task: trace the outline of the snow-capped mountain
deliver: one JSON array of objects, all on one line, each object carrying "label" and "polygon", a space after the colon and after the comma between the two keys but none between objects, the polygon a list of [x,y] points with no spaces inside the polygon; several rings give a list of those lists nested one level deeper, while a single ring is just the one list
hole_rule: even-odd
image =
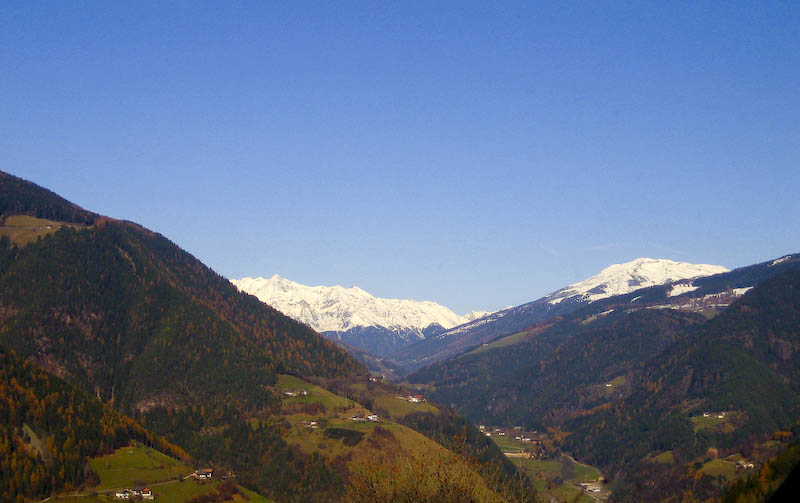
[{"label": "snow-capped mountain", "polygon": [[406,371],[415,369],[455,355],[467,349],[525,329],[533,325],[576,310],[585,305],[604,298],[625,294],[643,288],[680,281],[682,283],[673,287],[677,295],[695,290],[690,280],[726,272],[726,268],[721,266],[685,263],[664,259],[639,258],[630,262],[610,266],[588,279],[565,287],[535,301],[495,312],[425,339],[391,354],[392,360]]},{"label": "snow-capped mountain", "polygon": [[617,295],[622,295],[639,289],[678,281],[728,272],[727,268],[715,265],[686,263],[663,259],[639,258],[630,262],[612,265],[604,269],[599,273],[585,280],[568,286],[548,295],[544,299],[551,304],[557,304],[567,299],[581,300],[590,302]]},{"label": "snow-capped mountain", "polygon": [[340,286],[306,286],[281,277],[276,274],[270,278],[246,278],[230,280],[239,290],[252,294],[260,300],[287,315],[310,326],[322,334],[361,348],[379,356],[401,345],[426,337],[467,322],[477,316],[485,316],[488,312],[474,311],[462,317],[449,309],[431,301],[416,301],[408,299],[395,299],[377,298],[358,287],[344,288]]}]

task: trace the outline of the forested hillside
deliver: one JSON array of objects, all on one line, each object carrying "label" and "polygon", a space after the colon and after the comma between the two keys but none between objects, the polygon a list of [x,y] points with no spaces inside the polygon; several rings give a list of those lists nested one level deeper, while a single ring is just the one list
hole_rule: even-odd
[{"label": "forested hillside", "polygon": [[[521,425],[548,430],[552,444],[602,469],[614,480],[614,500],[638,502],[644,493],[653,501],[678,501],[687,493],[703,498],[719,496],[727,481],[714,479],[708,455],[752,457],[755,461],[771,454],[771,437],[794,423],[800,415],[800,276],[795,255],[717,276],[695,280],[702,292],[669,298],[669,287],[657,287],[598,302],[562,318],[555,319],[412,374],[409,381],[429,386],[433,398],[449,403],[475,421],[506,425]],[[726,308],[731,289],[761,282]]]},{"label": "forested hillside", "polygon": [[[408,378],[412,382],[433,384],[432,398],[455,406],[473,420],[490,424],[519,424],[539,428],[567,419],[573,415],[627,395],[641,377],[645,362],[686,334],[688,328],[705,320],[700,315],[669,310],[644,310],[633,313],[613,312],[600,316],[585,312],[521,333],[521,342],[497,349],[479,350],[419,371]],[[620,377],[613,391],[604,384]]]},{"label": "forested hillside", "polygon": [[[243,481],[253,487],[268,486],[267,495],[285,500],[326,493],[326,468],[311,457],[294,455],[268,418],[281,406],[273,387],[278,371],[301,375],[342,376],[366,374],[366,370],[341,348],[242,292],[164,237],[133,224],[95,216],[28,182],[4,174],[0,178],[4,221],[20,213],[53,220],[52,230],[25,244],[14,243],[5,233],[0,238],[0,343],[125,413],[133,414],[202,459],[237,471]],[[264,419],[262,426],[252,431],[247,422],[254,418]],[[56,219],[79,222],[80,226],[58,226]],[[270,474],[280,474],[281,484],[267,483]]]},{"label": "forested hillside", "polygon": [[[359,403],[344,400],[345,406],[322,403],[296,404],[286,398],[280,379],[315,379],[322,384],[336,381],[360,388],[367,380],[367,370],[342,349],[311,330],[245,294],[167,239],[132,223],[94,215],[33,184],[3,173],[0,179],[0,323],[0,345],[13,349],[31,370],[34,364],[78,387],[95,407],[130,414],[153,434],[185,449],[195,462],[235,476],[238,483],[278,502],[339,502],[352,488],[360,468],[375,465],[343,443],[359,440],[389,466],[403,456],[418,466],[427,452],[465,477],[479,502],[484,495],[494,502],[501,491],[527,492],[527,485],[501,469],[501,482],[493,481],[488,459],[470,462],[434,442],[455,448],[448,434],[467,428],[462,418],[452,414],[439,417],[434,428],[425,422],[408,424],[426,432],[434,441],[399,424],[384,423],[389,435],[372,423],[354,429],[350,414],[371,412]],[[24,405],[28,395],[17,390],[15,376],[6,376],[3,396],[11,412],[32,409],[35,418],[16,416],[0,453],[10,461],[6,484],[16,484],[15,478],[36,472],[37,487],[23,489],[27,497],[80,484],[90,478],[85,460],[129,438],[110,429],[79,450],[74,443],[109,420],[92,421],[92,413],[67,427],[81,427],[59,447],[65,459],[52,479],[49,463],[21,465],[19,422],[38,419],[41,405]],[[481,456],[488,444],[475,431],[458,446]],[[313,417],[325,426],[318,431],[301,423]],[[60,416],[45,415],[53,428],[62,428]],[[450,487],[462,487],[450,475],[444,481]],[[15,487],[5,486],[8,495],[21,494]],[[330,393],[319,387],[313,400]],[[525,496],[527,502],[536,499],[532,491]],[[76,409],[83,413],[89,404]]]},{"label": "forested hillside", "polygon": [[[688,488],[698,489],[680,464],[702,460],[709,447],[727,453],[753,449],[753,445],[777,432],[790,427],[800,416],[800,381],[797,376],[800,359],[800,272],[789,271],[764,282],[715,318],[700,327],[687,338],[650,362],[642,384],[629,398],[589,417],[577,418],[565,425],[572,434],[564,445],[584,458],[616,471],[629,473],[630,485],[620,487],[619,499],[632,501],[641,496],[641,483],[653,475],[647,464],[640,461],[649,454],[670,451],[676,460],[670,468],[676,479],[667,486],[654,485],[652,494],[678,499]],[[727,419],[720,427],[700,428],[696,419],[706,411],[723,411]],[[715,493],[712,487],[704,487],[709,494]]]},{"label": "forested hillside", "polygon": [[133,420],[116,412],[93,397],[23,360],[12,351],[0,347],[0,500],[11,502],[50,495],[53,491],[76,488],[85,483],[92,483],[95,476],[87,467],[87,458],[111,451],[135,439],[153,446],[175,457],[189,458],[183,450],[152,435]]},{"label": "forested hillside", "polygon": [[[163,237],[127,222],[99,219],[93,226],[81,229],[62,228],[51,235],[20,248],[4,239],[1,246],[0,306],[2,329],[0,341],[59,375],[63,375],[125,411],[145,410],[157,404],[176,405],[190,401],[206,402],[224,393],[224,402],[240,401],[250,407],[261,407],[270,402],[262,387],[273,381],[276,370],[311,375],[364,373],[364,369],[343,351],[310,330],[235,289],[227,281]],[[41,195],[33,200],[49,208],[58,206]],[[37,206],[30,202],[24,211],[41,214]]]}]

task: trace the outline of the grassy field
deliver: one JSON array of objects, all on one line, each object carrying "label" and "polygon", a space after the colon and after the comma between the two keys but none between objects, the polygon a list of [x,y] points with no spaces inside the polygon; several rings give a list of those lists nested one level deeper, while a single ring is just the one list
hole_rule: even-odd
[{"label": "grassy field", "polygon": [[711,476],[716,476],[723,475],[729,482],[735,479],[737,475],[736,465],[734,463],[725,461],[720,459],[714,459],[704,464],[698,471],[700,473]]},{"label": "grassy field", "polygon": [[[197,496],[211,492],[221,481],[217,479],[202,482],[185,477],[193,472],[192,468],[181,461],[169,457],[153,449],[139,445],[135,445],[121,448],[109,455],[90,459],[90,466],[99,475],[101,482],[97,487],[84,491],[79,495],[62,495],[57,498],[60,503],[106,503],[117,501],[112,490],[142,486],[146,486],[152,489],[156,503],[183,503]],[[270,503],[270,501],[257,494],[240,487],[241,491],[247,495],[251,503]]]},{"label": "grassy field", "polygon": [[192,469],[183,463],[167,456],[153,449],[142,446],[132,446],[122,448],[111,454],[90,460],[91,468],[97,473],[102,482],[95,489],[100,490],[133,486],[142,483],[151,483],[173,480],[191,473]]},{"label": "grassy field", "polygon": [[[594,468],[574,463],[566,457],[557,459],[547,460],[541,460],[521,458],[510,458],[512,462],[526,474],[540,493],[554,498],[560,502],[571,502],[576,501],[582,503],[594,502],[592,498],[582,492],[578,484],[582,482],[590,482],[598,479],[601,473]],[[572,477],[559,484],[554,481],[564,470],[563,466],[565,462],[572,463]]]},{"label": "grassy field", "polygon": [[387,411],[392,420],[399,420],[408,415],[415,412],[428,412],[437,415],[440,413],[439,409],[427,402],[411,403],[405,400],[397,398],[394,395],[382,393],[377,393],[372,397],[374,409],[381,409]]},{"label": "grassy field", "polygon": [[322,404],[329,412],[335,409],[350,408],[358,405],[351,400],[339,396],[311,383],[302,380],[293,376],[281,374],[278,377],[276,386],[281,393],[285,390],[305,390],[309,394],[305,396],[289,397],[282,395],[283,403],[287,405],[309,403],[307,404],[317,403]]},{"label": "grassy field", "polygon": [[[211,492],[221,481],[217,481],[199,482],[192,479],[188,479],[181,482],[173,481],[151,486],[154,496],[154,503],[183,503],[195,497]],[[116,499],[113,492],[105,493],[90,494],[85,496],[59,496],[57,500],[60,503],[101,503],[118,502],[121,500]],[[242,492],[246,492],[248,496],[253,495],[249,501],[253,503],[268,503],[269,501],[259,495],[243,489]]]},{"label": "grassy field", "polygon": [[672,451],[668,450],[657,455],[652,458],[653,462],[661,464],[674,464],[674,455]]},{"label": "grassy field", "polygon": [[465,354],[464,356],[483,353],[490,350],[508,346],[515,344],[523,340],[531,331],[523,331],[504,337],[485,345],[483,345]]},{"label": "grassy field", "polygon": [[495,433],[493,433],[491,438],[498,447],[504,452],[523,452],[526,447],[530,447],[530,445],[516,439],[510,435],[500,436]]},{"label": "grassy field", "polygon": [[79,228],[83,226],[42,219],[25,215],[16,215],[7,217],[0,225],[0,236],[4,235],[9,237],[13,243],[22,246],[53,233],[65,226],[75,228]]},{"label": "grassy field", "polygon": [[575,462],[566,456],[562,456],[556,459],[544,460],[520,458],[511,458],[514,463],[522,467],[526,473],[535,475],[542,475],[546,478],[551,479],[559,475],[565,475],[565,464],[571,465],[571,469],[567,470],[570,476],[566,478],[562,477],[564,481],[573,484],[577,484],[596,481],[601,475],[600,471],[593,467]]},{"label": "grassy field", "polygon": [[724,417],[721,418],[717,417],[717,413],[713,413],[708,417],[704,417],[701,415],[690,418],[695,432],[706,429],[713,429],[730,422],[731,418],[731,413],[725,413]]}]

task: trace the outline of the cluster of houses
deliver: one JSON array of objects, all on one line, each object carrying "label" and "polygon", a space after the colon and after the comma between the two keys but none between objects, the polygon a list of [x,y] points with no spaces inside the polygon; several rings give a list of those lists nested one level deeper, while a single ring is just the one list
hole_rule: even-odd
[{"label": "cluster of houses", "polygon": [[[123,489],[116,491],[115,495],[116,499],[124,500],[128,500],[140,497],[144,500],[154,500],[154,496],[150,488],[134,488],[132,489]],[[205,480],[213,478],[214,472],[213,468],[202,468],[194,471],[190,476],[198,480]]]},{"label": "cluster of houses", "polygon": [[536,430],[529,432],[525,431],[519,426],[504,429],[500,428],[488,428],[484,425],[479,425],[479,430],[486,435],[485,436],[490,437],[493,435],[499,436],[514,435],[515,440],[534,445],[540,444],[542,439]]},{"label": "cluster of houses", "polygon": [[395,398],[399,399],[404,400],[410,403],[417,403],[426,402],[426,398],[422,395],[416,394],[418,395],[405,395],[407,396],[400,395],[396,395]]},{"label": "cluster of houses", "polygon": [[362,414],[358,414],[351,417],[350,416],[350,420],[354,422],[364,422],[368,421],[375,422],[379,422],[380,420],[379,416],[375,414],[364,415]]},{"label": "cluster of houses", "polygon": [[702,416],[706,418],[711,417],[715,417],[721,419],[722,419],[726,417],[726,413],[724,412],[712,413],[708,412],[704,412]]},{"label": "cluster of houses", "polygon": [[282,391],[283,395],[290,397],[306,396],[308,395],[308,391],[307,390],[285,389]]},{"label": "cluster of houses", "polygon": [[746,460],[738,460],[736,463],[737,469],[752,469],[754,468],[754,464],[750,462],[744,461]]},{"label": "cluster of houses", "polygon": [[152,491],[148,488],[141,489],[126,489],[120,490],[115,493],[115,497],[118,499],[129,499],[137,497],[140,497],[145,500],[153,500],[154,498]]}]

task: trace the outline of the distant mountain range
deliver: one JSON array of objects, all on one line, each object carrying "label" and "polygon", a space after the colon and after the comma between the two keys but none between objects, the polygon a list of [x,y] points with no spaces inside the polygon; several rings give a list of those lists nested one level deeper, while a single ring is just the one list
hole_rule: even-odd
[{"label": "distant mountain range", "polygon": [[486,315],[489,311],[474,311],[463,316],[458,315],[449,309],[431,301],[378,298],[356,286],[345,288],[338,286],[306,286],[281,277],[276,274],[269,278],[246,278],[230,280],[241,291],[254,295],[260,300],[296,320],[306,324],[326,336],[366,351],[380,358],[401,347]]}]

